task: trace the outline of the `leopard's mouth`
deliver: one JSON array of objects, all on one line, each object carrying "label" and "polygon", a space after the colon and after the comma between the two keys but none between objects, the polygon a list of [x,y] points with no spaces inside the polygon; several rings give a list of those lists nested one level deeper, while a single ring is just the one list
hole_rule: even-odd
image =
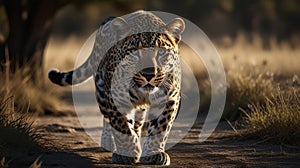
[{"label": "leopard's mouth", "polygon": [[138,88],[141,88],[150,91],[154,89],[155,87],[159,87],[159,86],[163,80],[164,79],[164,75],[161,71],[156,69],[156,71],[153,67],[151,68],[147,68],[140,71],[134,75],[133,80],[133,81]]},{"label": "leopard's mouth", "polygon": [[146,81],[137,81],[133,80],[133,82],[134,82],[136,87],[147,91],[151,91],[152,90],[156,87],[157,87],[159,86],[154,84],[154,83]]},{"label": "leopard's mouth", "polygon": [[141,88],[144,88],[146,90],[152,90],[156,87],[158,86],[153,86],[153,85],[149,83],[145,85]]}]

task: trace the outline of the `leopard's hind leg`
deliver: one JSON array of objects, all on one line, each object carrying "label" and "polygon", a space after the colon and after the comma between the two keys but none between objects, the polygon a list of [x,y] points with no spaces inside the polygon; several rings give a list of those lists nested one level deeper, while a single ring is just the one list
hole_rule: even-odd
[{"label": "leopard's hind leg", "polygon": [[114,138],[112,132],[112,128],[110,124],[108,123],[103,119],[103,131],[101,137],[101,146],[103,150],[108,151],[114,152],[116,148]]}]

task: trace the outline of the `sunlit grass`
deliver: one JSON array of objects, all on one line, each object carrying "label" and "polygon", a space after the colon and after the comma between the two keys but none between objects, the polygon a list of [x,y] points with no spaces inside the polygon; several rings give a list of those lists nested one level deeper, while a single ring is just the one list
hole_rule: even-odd
[{"label": "sunlit grass", "polygon": [[35,130],[32,126],[32,121],[30,121],[28,113],[30,108],[28,99],[25,95],[24,84],[25,86],[29,79],[21,76],[22,72],[21,71],[16,75],[11,75],[9,68],[9,64],[6,64],[6,69],[1,72],[2,78],[0,82],[2,86],[0,89],[0,148],[0,152],[6,152],[12,150],[21,150],[33,148],[38,145],[35,140],[39,137]]},{"label": "sunlit grass", "polygon": [[[30,66],[22,69],[18,69],[15,73],[11,73],[9,69],[9,63],[7,63],[5,70],[2,72],[0,72],[2,80],[0,80],[0,85],[2,86],[0,89],[0,97],[6,99],[8,95],[13,97],[14,102],[14,106],[19,107],[28,107],[28,111],[35,114],[39,115],[48,114],[57,114],[61,113],[65,106],[60,106],[64,104],[59,98],[59,93],[54,91],[49,86],[45,85],[41,87],[35,85],[28,74],[31,72]],[[45,80],[42,77],[41,80]]]},{"label": "sunlit grass", "polygon": [[[33,126],[33,119],[36,113],[41,113],[45,108],[43,107],[48,104],[38,104],[43,102],[42,96],[46,96],[46,94],[42,95],[41,91],[36,90],[30,82],[28,77],[21,76],[25,71],[18,70],[15,76],[9,72],[9,68],[5,70],[7,71],[1,72],[1,74],[4,80],[1,80],[0,83],[3,87],[0,88],[0,156],[5,156],[9,158],[13,158],[15,153],[24,153],[42,150],[42,145],[45,144],[45,140],[36,127]],[[10,159],[7,160],[3,157],[0,161],[0,167],[9,167]],[[35,168],[41,167],[41,163],[37,160],[29,166]],[[37,96],[37,98],[33,97]]]},{"label": "sunlit grass", "polygon": [[299,138],[300,140],[300,89],[292,88],[286,90],[282,90],[281,91],[279,87],[273,94],[272,98],[266,98],[262,104],[254,104],[250,106],[250,113],[246,113],[245,123],[247,128],[251,134],[259,138],[269,139],[277,143],[293,144],[300,145]]},{"label": "sunlit grass", "polygon": [[258,139],[270,140],[271,141],[279,144],[300,145],[299,141],[300,135],[300,89],[296,74],[290,79],[286,79],[282,81],[275,80],[272,74],[261,73],[257,71],[249,71],[241,73],[233,73],[235,74],[228,73],[228,85],[226,105],[223,115],[223,119],[232,122],[237,121],[239,126],[244,129],[243,130],[240,135],[247,137],[254,137]]},{"label": "sunlit grass", "polygon": [[227,79],[228,85],[227,90],[226,105],[223,114],[222,118],[227,120],[232,121],[239,119],[243,113],[239,110],[240,108],[244,109],[248,109],[248,105],[255,103],[263,103],[265,98],[270,96],[275,91],[273,82],[273,78],[272,74],[263,74],[257,71],[242,71],[236,72],[238,71],[232,72],[228,72]]}]

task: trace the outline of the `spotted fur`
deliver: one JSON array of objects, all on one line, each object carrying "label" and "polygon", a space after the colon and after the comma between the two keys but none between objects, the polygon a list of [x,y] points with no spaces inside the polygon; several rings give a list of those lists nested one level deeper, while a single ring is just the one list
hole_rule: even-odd
[{"label": "spotted fur", "polygon": [[[180,103],[181,72],[180,63],[180,59],[178,53],[178,44],[180,41],[180,35],[184,29],[184,23],[182,19],[177,18],[166,24],[150,12],[139,11],[120,18],[109,18],[101,25],[97,33],[93,50],[86,62],[76,69],[70,72],[62,73],[55,70],[50,71],[48,75],[52,82],[62,86],[77,84],[82,82],[91,76],[95,77],[94,78],[96,89],[96,96],[99,107],[104,117],[104,128],[101,141],[102,147],[113,152],[112,159],[114,163],[132,164],[139,162],[145,164],[149,164],[166,165],[170,164],[170,157],[165,151],[165,147],[168,135],[176,116]],[[141,138],[145,138],[145,143],[141,145]]]}]

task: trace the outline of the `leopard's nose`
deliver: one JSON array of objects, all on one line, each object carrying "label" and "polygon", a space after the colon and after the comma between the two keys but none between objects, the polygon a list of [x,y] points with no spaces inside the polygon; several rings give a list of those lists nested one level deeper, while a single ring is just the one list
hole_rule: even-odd
[{"label": "leopard's nose", "polygon": [[142,76],[145,77],[148,82],[151,81],[152,78],[155,77],[155,68],[153,67],[148,67],[150,68],[146,68],[141,71]]},{"label": "leopard's nose", "polygon": [[143,74],[143,75],[146,79],[149,83],[151,80],[155,75],[156,74]]}]

